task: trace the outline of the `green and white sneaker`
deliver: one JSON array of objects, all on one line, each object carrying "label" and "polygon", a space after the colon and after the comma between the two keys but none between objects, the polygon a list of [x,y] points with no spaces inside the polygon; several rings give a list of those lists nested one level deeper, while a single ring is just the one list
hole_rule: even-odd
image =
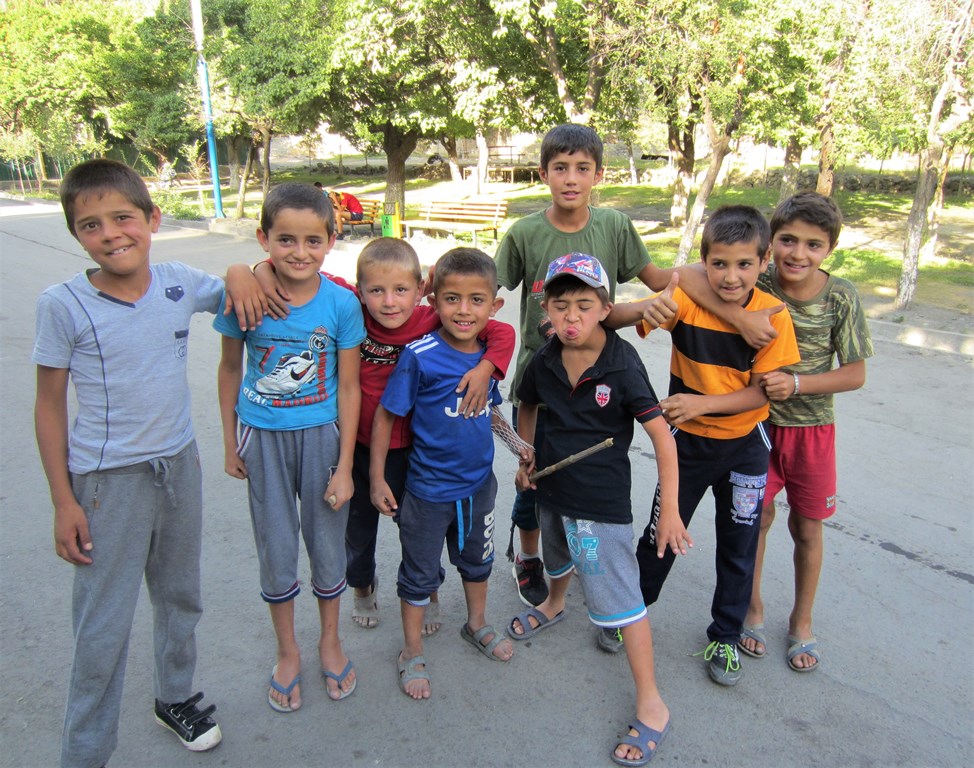
[{"label": "green and white sneaker", "polygon": [[712,680],[721,685],[728,686],[733,686],[739,681],[742,675],[740,660],[736,647],[732,644],[713,641],[708,645],[706,649],[693,655],[702,656],[708,664],[708,671]]}]

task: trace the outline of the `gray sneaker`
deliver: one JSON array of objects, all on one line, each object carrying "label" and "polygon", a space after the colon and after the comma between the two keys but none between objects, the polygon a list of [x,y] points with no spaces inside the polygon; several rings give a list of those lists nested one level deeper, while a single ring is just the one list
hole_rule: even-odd
[{"label": "gray sneaker", "polygon": [[705,650],[693,655],[698,656],[702,655],[708,666],[709,675],[716,683],[726,686],[734,686],[742,676],[742,669],[736,647],[732,644],[714,641],[709,644]]},{"label": "gray sneaker", "polygon": [[615,628],[601,628],[597,637],[599,648],[608,653],[616,654],[623,650],[624,646],[621,629]]}]

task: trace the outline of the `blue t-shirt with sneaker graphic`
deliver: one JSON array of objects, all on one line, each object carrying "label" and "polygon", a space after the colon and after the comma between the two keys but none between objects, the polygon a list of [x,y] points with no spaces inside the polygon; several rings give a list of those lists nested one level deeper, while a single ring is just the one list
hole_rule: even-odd
[{"label": "blue t-shirt with sneaker graphic", "polygon": [[337,351],[359,347],[366,336],[360,303],[353,293],[319,276],[320,284],[316,296],[304,305],[290,308],[289,316],[279,320],[267,316],[254,331],[241,331],[234,316],[224,317],[225,296],[214,321],[214,328],[224,336],[245,340],[247,362],[236,408],[239,422],[258,429],[290,431],[328,424],[338,420],[337,390],[338,384]]}]

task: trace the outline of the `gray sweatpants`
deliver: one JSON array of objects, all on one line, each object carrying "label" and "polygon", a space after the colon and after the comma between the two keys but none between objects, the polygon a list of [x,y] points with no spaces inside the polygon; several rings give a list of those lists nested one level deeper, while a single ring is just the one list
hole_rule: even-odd
[{"label": "gray sweatpants", "polygon": [[176,455],[128,467],[72,476],[74,494],[86,513],[93,544],[91,565],[74,566],[73,619],[75,645],[62,739],[61,768],[96,768],[106,763],[116,747],[124,675],[131,628],[143,574],[153,607],[155,660],[154,697],[171,704],[191,697],[196,661],[195,628],[201,616],[200,573],[202,510],[202,480],[197,446],[194,441]]}]

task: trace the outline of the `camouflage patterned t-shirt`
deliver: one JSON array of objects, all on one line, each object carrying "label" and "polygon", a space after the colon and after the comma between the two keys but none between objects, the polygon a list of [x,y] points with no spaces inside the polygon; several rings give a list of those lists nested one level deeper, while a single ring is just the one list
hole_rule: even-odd
[{"label": "camouflage patterned t-shirt", "polygon": [[[775,266],[771,263],[767,273],[760,277],[758,287],[780,299],[786,304],[793,320],[801,361],[782,370],[801,375],[823,373],[833,369],[835,357],[840,365],[865,360],[873,355],[873,349],[864,311],[857,291],[849,281],[829,275],[823,290],[811,300],[800,301],[787,296],[780,289],[775,273]],[[781,402],[771,402],[770,423],[780,426],[814,426],[834,423],[833,394],[800,395]]]}]

